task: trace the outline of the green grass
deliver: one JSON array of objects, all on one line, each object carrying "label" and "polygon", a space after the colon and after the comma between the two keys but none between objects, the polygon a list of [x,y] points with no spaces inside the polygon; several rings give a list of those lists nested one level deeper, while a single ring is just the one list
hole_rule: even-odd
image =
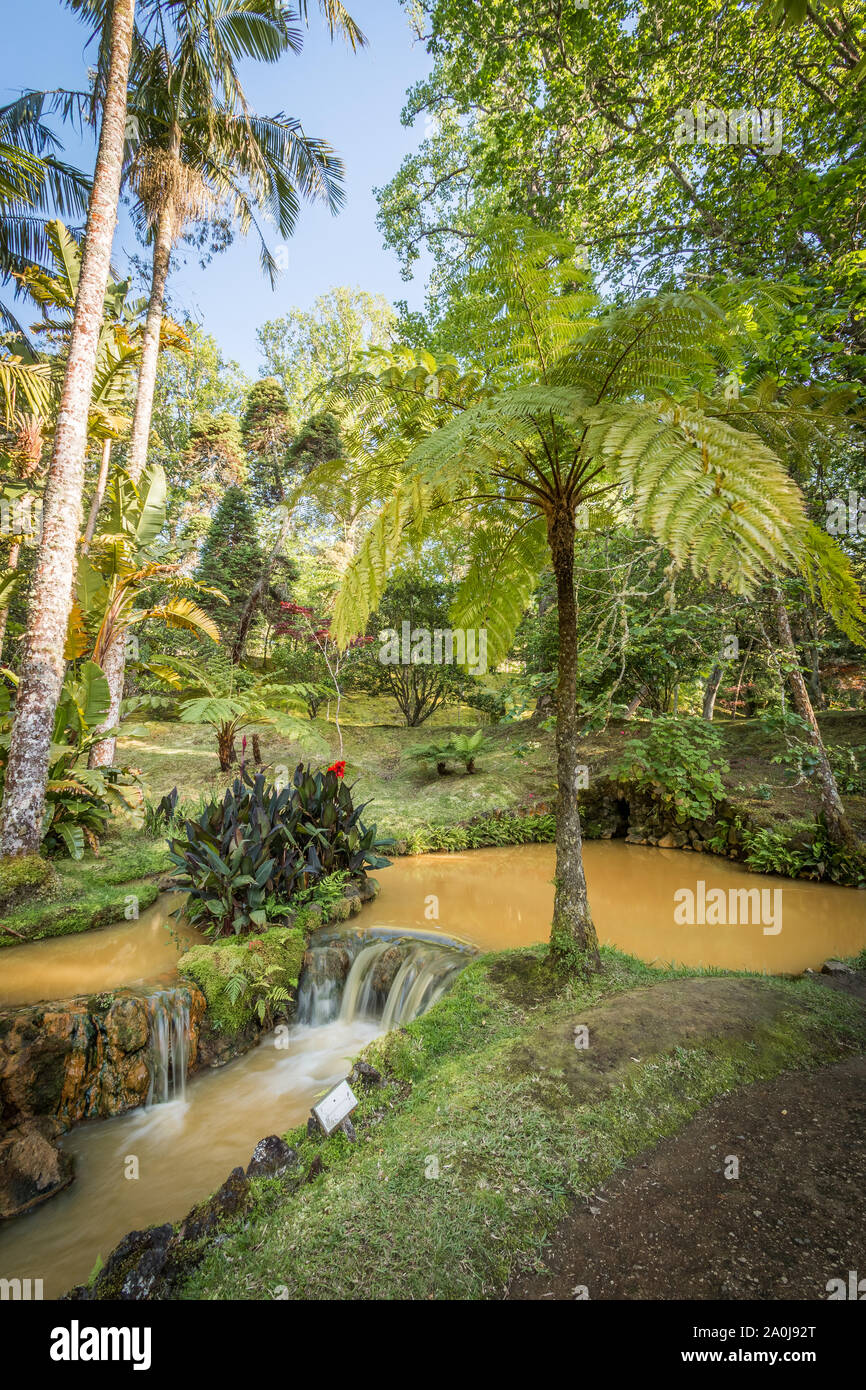
[{"label": "green grass", "polygon": [[155,901],[159,891],[158,879],[170,869],[165,842],[144,840],[140,832],[127,828],[103,842],[99,857],[88,854],[84,861],[58,859],[51,861],[57,875],[50,892],[3,911],[0,926],[0,946],[21,944],[21,939],[30,940],[77,933],[123,920],[129,894],[136,895],[140,911]]},{"label": "green grass", "polygon": [[[809,983],[655,970],[611,950],[604,951],[606,974],[585,984],[565,983],[550,972],[544,948],[484,956],[465,969],[452,991],[427,1016],[373,1044],[364,1055],[390,1078],[388,1087],[364,1092],[354,1119],[359,1139],[310,1137],[304,1128],[287,1135],[307,1169],[318,1155],[326,1171],[308,1184],[279,1180],[257,1182],[254,1214],[211,1251],[183,1289],[184,1298],[270,1298],[282,1286],[292,1299],[473,1299],[499,1297],[516,1271],[536,1266],[543,1244],[572,1199],[592,1192],[616,1167],[685,1123],[716,1096],[789,1067],[810,1068],[866,1048],[866,1014],[852,999]],[[589,1026],[590,1049],[576,1050],[572,1030],[577,1022]]]}]

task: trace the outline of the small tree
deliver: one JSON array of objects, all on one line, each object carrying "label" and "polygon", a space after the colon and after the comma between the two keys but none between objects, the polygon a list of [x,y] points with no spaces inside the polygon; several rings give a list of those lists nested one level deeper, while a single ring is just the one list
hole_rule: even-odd
[{"label": "small tree", "polygon": [[219,588],[228,601],[226,606],[212,602],[213,613],[218,613],[220,625],[227,647],[232,647],[247,605],[251,589],[258,583],[264,562],[264,558],[251,508],[244,491],[237,485],[227,490],[212,519],[197,568],[196,579],[199,583]]},{"label": "small tree", "polygon": [[457,701],[472,679],[458,665],[411,659],[397,663],[381,660],[388,650],[378,641],[380,633],[389,630],[402,634],[403,623],[408,623],[410,632],[421,629],[431,633],[450,629],[449,610],[456,591],[456,586],[425,577],[416,566],[397,573],[388,584],[368,629],[371,643],[358,667],[357,678],[359,686],[369,694],[393,698],[407,727],[418,727],[427,721],[435,711],[449,701]]}]

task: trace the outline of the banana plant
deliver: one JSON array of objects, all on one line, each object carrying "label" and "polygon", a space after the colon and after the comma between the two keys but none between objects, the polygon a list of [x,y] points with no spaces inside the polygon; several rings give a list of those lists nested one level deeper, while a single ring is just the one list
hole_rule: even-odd
[{"label": "banana plant", "polygon": [[[162,467],[155,464],[144,473],[137,487],[123,470],[116,469],[109,487],[105,529],[97,533],[79,563],[76,590],[67,633],[66,658],[74,661],[86,655],[101,665],[117,634],[125,636],[134,628],[146,622],[156,622],[219,643],[219,631],[215,621],[182,591],[221,595],[218,590],[199,584],[180,572],[180,565],[156,559],[158,539],[165,523],[166,478]],[[111,722],[116,723],[120,708],[110,710]]]}]

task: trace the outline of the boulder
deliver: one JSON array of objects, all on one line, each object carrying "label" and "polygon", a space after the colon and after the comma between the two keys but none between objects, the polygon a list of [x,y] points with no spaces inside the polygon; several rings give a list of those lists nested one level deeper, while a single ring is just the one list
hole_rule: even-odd
[{"label": "boulder", "polygon": [[0,1218],[7,1219],[29,1211],[69,1185],[73,1181],[74,1167],[72,1158],[58,1147],[55,1141],[61,1127],[50,1117],[41,1117],[24,1121],[0,1138]]},{"label": "boulder", "polygon": [[279,1176],[298,1166],[300,1161],[297,1152],[280,1137],[276,1135],[271,1135],[261,1139],[256,1146],[246,1172],[247,1178]]},{"label": "boulder", "polygon": [[853,975],[856,973],[850,966],[839,960],[835,959],[827,959],[820,970],[824,974],[834,976],[842,976]]},{"label": "boulder", "polygon": [[179,1232],[179,1240],[184,1241],[195,1241],[207,1235],[224,1222],[248,1210],[252,1203],[249,1180],[241,1167],[236,1167],[220,1188],[207,1200],[193,1208],[184,1220]]}]

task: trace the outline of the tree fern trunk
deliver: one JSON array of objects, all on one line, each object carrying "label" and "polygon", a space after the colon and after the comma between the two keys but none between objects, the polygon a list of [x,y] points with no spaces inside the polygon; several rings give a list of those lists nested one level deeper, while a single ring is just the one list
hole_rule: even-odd
[{"label": "tree fern trunk", "polygon": [[844,808],[803,676],[792,635],[789,618],[781,590],[774,586],[773,599],[780,642],[787,659],[789,681],[796,711],[809,726],[811,741],[818,758],[818,774],[821,791],[822,808],[831,839],[836,843],[857,850],[858,842]]},{"label": "tree fern trunk", "polygon": [[563,509],[558,511],[549,519],[548,532],[558,595],[559,669],[556,739],[558,787],[556,835],[555,901],[550,941],[552,952],[570,969],[586,973],[601,969],[597,937],[590,912],[582,856],[582,842],[577,793],[578,735],[576,705],[577,664],[577,617],[573,578],[575,531],[573,516]]},{"label": "tree fern trunk", "polygon": [[42,539],[29,601],[26,634],[6,775],[3,811],[2,850],[6,855],[39,851],[52,728],[65,671],[64,648],[75,579],[87,440],[87,426],[121,182],[134,0],[116,0],[110,12],[109,65],[99,143],[71,335],[44,504]]}]

